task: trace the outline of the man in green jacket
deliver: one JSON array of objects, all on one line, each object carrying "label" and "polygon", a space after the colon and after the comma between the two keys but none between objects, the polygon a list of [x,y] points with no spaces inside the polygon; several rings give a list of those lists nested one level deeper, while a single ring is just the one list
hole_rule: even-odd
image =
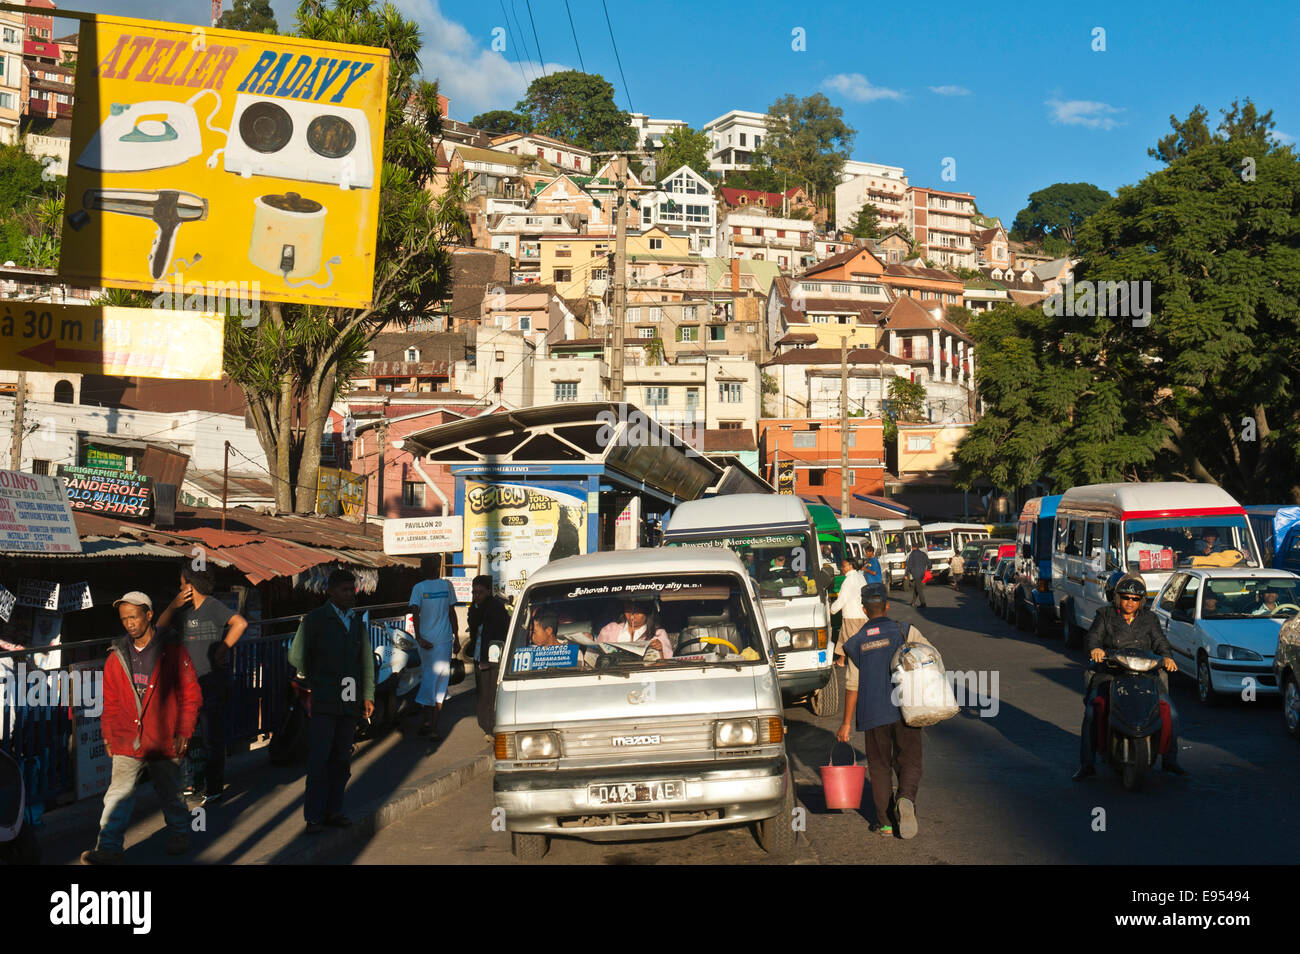
[{"label": "man in green jacket", "polygon": [[308,728],[309,749],[304,812],[308,833],[320,832],[325,825],[346,828],[353,823],[342,811],[344,790],[350,774],[351,748],[359,718],[370,718],[374,709],[374,675],[373,656],[361,615],[355,611],[356,597],[355,576],[349,571],[340,569],[332,572],[327,583],[327,603],[304,616],[289,650],[289,663],[305,676],[311,691],[311,715]]}]

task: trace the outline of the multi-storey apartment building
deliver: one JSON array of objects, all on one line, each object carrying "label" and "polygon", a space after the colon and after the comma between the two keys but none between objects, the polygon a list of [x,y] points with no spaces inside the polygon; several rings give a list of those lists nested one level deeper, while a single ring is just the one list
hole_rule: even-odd
[{"label": "multi-storey apartment building", "polygon": [[853,160],[844,163],[841,183],[835,188],[836,228],[850,229],[856,221],[858,210],[869,203],[877,208],[882,231],[905,224],[906,216],[906,195],[909,183],[904,168]]},{"label": "multi-storey apartment building", "polygon": [[976,268],[977,257],[972,238],[972,217],[975,213],[974,195],[919,187],[908,187],[906,195],[906,224],[920,248],[922,257],[944,268]]},{"label": "multi-storey apartment building", "polygon": [[25,100],[23,58],[24,14],[0,10],[0,144],[14,144],[18,141],[20,120],[24,110]]},{"label": "multi-storey apartment building", "polygon": [[777,263],[782,270],[791,271],[805,267],[813,262],[813,239],[815,228],[812,221],[804,219],[789,219],[745,212],[731,212],[721,219],[718,226],[717,254],[722,258],[758,259]]},{"label": "multi-storey apartment building", "polygon": [[587,174],[592,172],[592,153],[587,150],[538,133],[510,133],[492,138],[492,149],[520,155],[533,155],[548,161],[561,170]]},{"label": "multi-storey apartment building", "polygon": [[716,243],[717,205],[712,184],[688,166],[683,165],[660,179],[661,190],[643,195],[639,199],[641,225],[644,230],[658,224],[669,230],[684,231],[690,236],[690,252],[700,256],[713,256]]},{"label": "multi-storey apartment building", "polygon": [[749,169],[754,151],[760,146],[766,134],[766,114],[741,110],[732,110],[705,124],[702,131],[712,139],[713,146],[710,158],[710,170],[724,173],[731,169]]}]

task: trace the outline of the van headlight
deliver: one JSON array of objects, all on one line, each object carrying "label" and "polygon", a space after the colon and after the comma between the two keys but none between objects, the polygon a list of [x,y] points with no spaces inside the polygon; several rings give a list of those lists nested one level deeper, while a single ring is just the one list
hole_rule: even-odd
[{"label": "van headlight", "polygon": [[758,730],[757,719],[724,720],[715,723],[714,730],[715,748],[723,749],[734,748],[740,746],[751,746],[758,743]]},{"label": "van headlight", "polygon": [[809,650],[815,648],[825,648],[826,636],[826,628],[819,628],[794,631],[792,639],[792,650]]},{"label": "van headlight", "polygon": [[1260,653],[1245,648],[1228,645],[1219,645],[1216,650],[1216,655],[1222,659],[1238,661],[1262,661],[1262,657]]},{"label": "van headlight", "polygon": [[552,731],[531,731],[516,733],[517,758],[522,761],[559,758],[558,735]]}]

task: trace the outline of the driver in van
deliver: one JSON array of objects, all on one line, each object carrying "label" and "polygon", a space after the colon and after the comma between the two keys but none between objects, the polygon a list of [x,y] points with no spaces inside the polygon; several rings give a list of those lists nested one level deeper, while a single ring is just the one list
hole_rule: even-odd
[{"label": "driver in van", "polygon": [[673,654],[671,643],[665,630],[658,626],[658,617],[651,602],[638,600],[625,600],[622,604],[622,619],[613,621],[602,628],[596,638],[597,642],[630,642],[638,640],[649,639],[663,658],[671,658]]},{"label": "driver in van", "polygon": [[1201,539],[1193,546],[1193,555],[1198,556],[1206,556],[1216,551],[1218,534],[1216,530],[1212,529],[1207,529],[1202,535]]},{"label": "driver in van", "polygon": [[[1090,658],[1094,662],[1101,662],[1109,650],[1141,650],[1161,655],[1166,672],[1177,672],[1177,666],[1171,654],[1172,650],[1155,614],[1143,606],[1147,593],[1145,581],[1137,574],[1129,573],[1116,583],[1113,604],[1098,609],[1086,640]],[[1096,694],[1109,692],[1110,676],[1103,672],[1090,674],[1084,700],[1085,710],[1081,733],[1080,755],[1081,765],[1072,778],[1078,782],[1095,774],[1094,728],[1092,700]],[[1188,774],[1177,762],[1179,731],[1179,719],[1168,690],[1167,673],[1160,673],[1159,697],[1169,705],[1171,725],[1167,754],[1163,755],[1163,770],[1179,776]]]}]

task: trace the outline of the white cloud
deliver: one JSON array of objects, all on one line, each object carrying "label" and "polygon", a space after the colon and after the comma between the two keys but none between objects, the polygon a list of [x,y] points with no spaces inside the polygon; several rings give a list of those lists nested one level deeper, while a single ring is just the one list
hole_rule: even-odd
[{"label": "white cloud", "polygon": [[971,91],[963,87],[955,85],[942,85],[940,86],[929,86],[930,91],[942,96],[961,96],[970,95]]},{"label": "white cloud", "polygon": [[1285,133],[1280,131],[1274,130],[1271,134],[1281,145],[1291,145],[1296,143],[1296,136]]},{"label": "white cloud", "polygon": [[1123,110],[1102,102],[1078,100],[1064,101],[1053,99],[1044,103],[1050,108],[1052,122],[1058,124],[1077,125],[1108,130],[1120,124],[1116,120],[1109,115]]},{"label": "white cloud", "polygon": [[861,102],[869,102],[884,99],[902,100],[905,96],[901,91],[873,86],[861,73],[841,73],[823,79],[823,87],[837,92],[850,99]]},{"label": "white cloud", "polygon": [[[438,0],[395,0],[395,6],[407,17],[416,21],[420,27],[423,46],[420,55],[423,79],[438,81],[440,92],[449,98],[451,115],[457,119],[468,120],[478,113],[492,109],[511,109],[523,96],[529,82],[541,72],[536,63],[527,56],[521,37],[517,48],[513,23],[501,25],[506,29],[507,50],[504,54],[491,50],[492,36],[475,37],[458,22],[446,18],[441,12]],[[547,63],[547,73],[571,68],[561,64]],[[525,54],[522,60],[513,59],[516,49]],[[520,73],[520,62],[527,81]]]}]

